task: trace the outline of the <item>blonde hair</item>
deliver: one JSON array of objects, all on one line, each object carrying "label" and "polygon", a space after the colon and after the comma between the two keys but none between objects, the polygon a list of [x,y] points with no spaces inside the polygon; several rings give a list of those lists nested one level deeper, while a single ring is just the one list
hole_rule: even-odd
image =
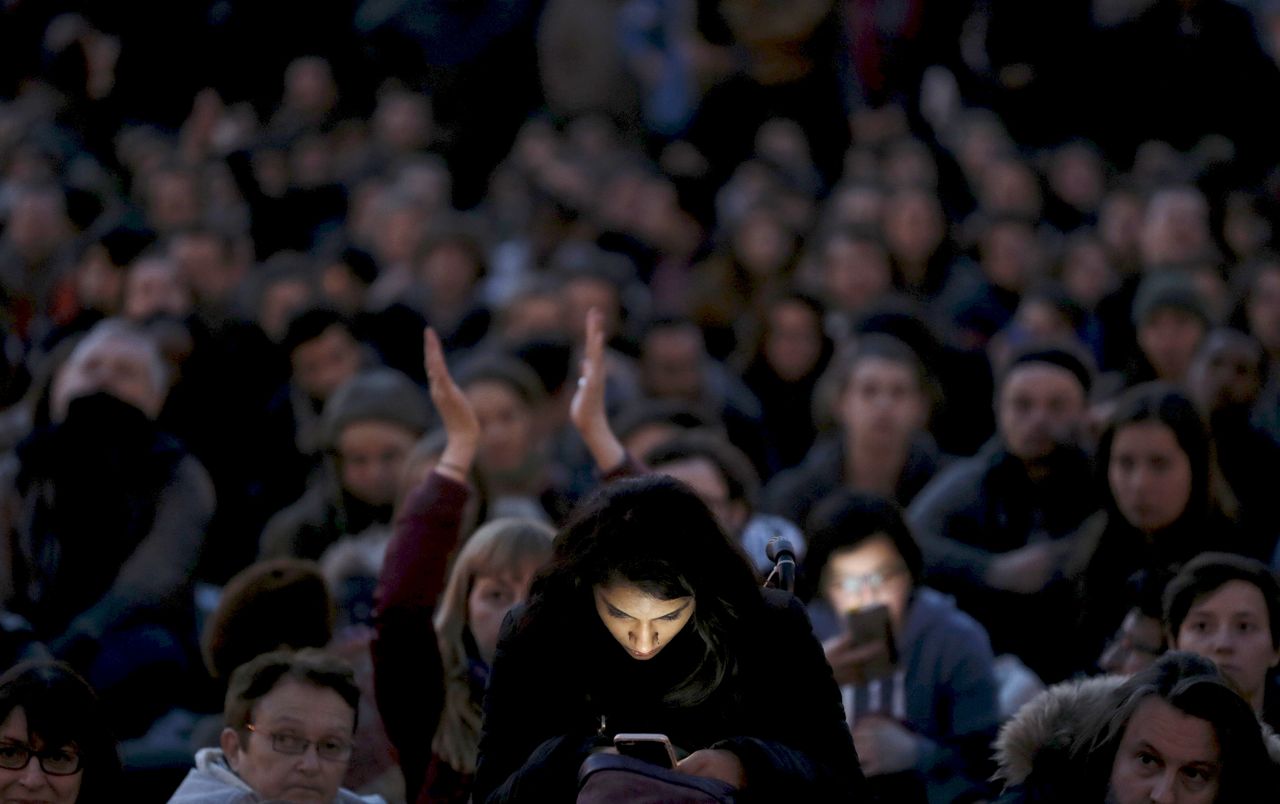
[{"label": "blonde hair", "polygon": [[468,599],[476,578],[482,575],[504,574],[531,564],[542,565],[551,557],[554,532],[542,523],[518,518],[498,518],[487,523],[475,531],[456,557],[433,621],[441,657],[445,690],[443,711],[433,742],[433,752],[457,772],[468,774],[475,772],[483,711],[472,694],[467,650],[464,641],[468,616]]}]

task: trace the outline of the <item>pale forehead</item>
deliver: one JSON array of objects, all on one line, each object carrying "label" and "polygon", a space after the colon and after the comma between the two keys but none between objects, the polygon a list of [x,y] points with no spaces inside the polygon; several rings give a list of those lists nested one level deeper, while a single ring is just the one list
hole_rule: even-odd
[{"label": "pale forehead", "polygon": [[1215,731],[1209,722],[1181,711],[1162,699],[1152,696],[1141,702],[1135,711],[1126,728],[1124,742],[1131,744],[1145,743],[1156,749],[1167,763],[1185,764],[1218,762],[1219,748]]},{"label": "pale forehead", "polygon": [[1113,449],[1114,453],[1137,451],[1168,453],[1180,453],[1181,449],[1173,432],[1167,425],[1156,421],[1140,421],[1120,427],[1116,432]]},{"label": "pale forehead", "polygon": [[887,569],[902,559],[889,538],[882,534],[876,534],[854,546],[844,548],[834,552],[828,562],[828,572],[834,575],[861,575]]}]

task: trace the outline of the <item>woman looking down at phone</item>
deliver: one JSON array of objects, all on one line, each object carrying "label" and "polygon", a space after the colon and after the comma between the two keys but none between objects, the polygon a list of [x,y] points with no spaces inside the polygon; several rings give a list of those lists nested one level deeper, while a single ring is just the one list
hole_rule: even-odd
[{"label": "woman looking down at phone", "polygon": [[742,801],[858,801],[862,777],[832,677],[799,603],[788,594],[760,590],[750,567],[695,492],[668,476],[647,476],[610,483],[584,504],[557,537],[551,565],[536,578],[527,607],[513,611],[503,629],[492,668],[474,799],[478,802],[564,802],[576,798],[578,769],[588,754],[620,733],[663,734],[676,748],[679,772],[720,780],[739,790]]},{"label": "woman looking down at phone", "polygon": [[886,498],[851,491],[838,491],[820,502],[809,519],[810,546],[802,570],[802,593],[811,594],[809,614],[842,690],[846,712],[864,772],[883,801],[946,803],[980,799],[986,790],[988,745],[996,733],[998,714],[992,652],[986,632],[948,597],[919,585],[923,560],[898,507]]}]

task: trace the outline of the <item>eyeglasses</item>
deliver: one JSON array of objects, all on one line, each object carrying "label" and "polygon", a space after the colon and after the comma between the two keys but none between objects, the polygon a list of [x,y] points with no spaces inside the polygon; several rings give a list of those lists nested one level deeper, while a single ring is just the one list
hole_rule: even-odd
[{"label": "eyeglasses", "polygon": [[895,567],[881,570],[864,575],[847,575],[839,576],[833,579],[831,586],[851,596],[861,595],[865,592],[876,593],[890,581],[906,573],[906,568],[900,565]]},{"label": "eyeglasses", "polygon": [[0,744],[0,768],[11,770],[22,770],[27,767],[32,757],[37,758],[39,766],[44,773],[54,776],[65,776],[77,773],[81,768],[81,758],[77,752],[64,749],[54,749],[39,751],[32,750],[30,746],[19,743]]},{"label": "eyeglasses", "polygon": [[350,742],[337,738],[326,738],[316,741],[312,741],[294,734],[286,733],[263,733],[258,731],[253,724],[246,724],[246,728],[252,733],[260,733],[270,738],[273,750],[277,753],[294,756],[304,755],[310,746],[315,745],[317,754],[320,758],[331,761],[345,761],[350,758],[353,746]]}]

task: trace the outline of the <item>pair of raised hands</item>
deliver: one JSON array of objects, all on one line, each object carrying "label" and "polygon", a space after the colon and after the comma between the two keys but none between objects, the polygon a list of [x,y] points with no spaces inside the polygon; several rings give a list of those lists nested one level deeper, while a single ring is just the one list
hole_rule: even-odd
[{"label": "pair of raised hands", "polygon": [[[446,431],[446,446],[436,470],[458,482],[465,482],[475,458],[481,433],[479,421],[468,399],[449,373],[440,339],[434,329],[428,327],[424,333],[424,363],[429,383],[430,395]],[[621,464],[626,454],[609,425],[605,404],[606,370],[603,313],[593,308],[587,314],[586,339],[580,377],[570,406],[570,418],[587,445],[599,468],[607,470]]]}]

